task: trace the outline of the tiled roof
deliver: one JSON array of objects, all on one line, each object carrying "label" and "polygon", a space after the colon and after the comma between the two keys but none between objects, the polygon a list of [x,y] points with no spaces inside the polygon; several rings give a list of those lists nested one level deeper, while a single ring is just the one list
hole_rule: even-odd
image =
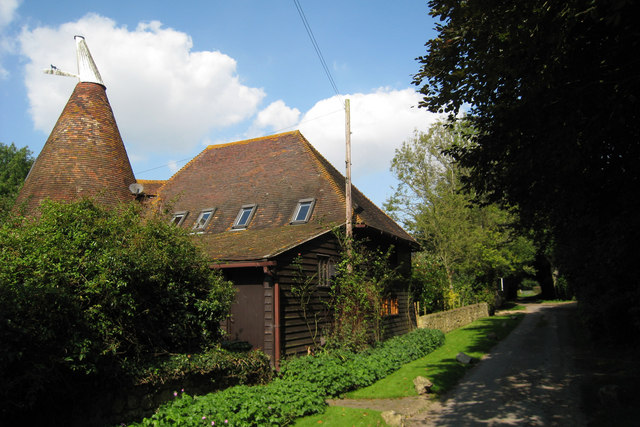
[{"label": "tiled roof", "polygon": [[44,198],[60,200],[70,200],[83,196],[89,196],[104,204],[111,205],[121,201],[129,201],[135,199],[127,187],[135,181],[128,157],[103,86],[95,83],[82,82],[77,84],[71,96],[29,174],[19,195],[17,203],[26,202],[27,212],[32,212]]},{"label": "tiled roof", "polygon": [[143,190],[144,194],[149,195],[157,195],[160,188],[167,180],[150,180],[138,179],[135,181],[139,184],[143,185]]},{"label": "tiled roof", "polygon": [[[191,228],[202,209],[216,208],[214,215],[198,239],[215,260],[244,260],[269,258],[344,223],[345,203],[344,188],[345,178],[297,131],[234,143],[209,146],[179,171],[159,189],[159,198],[162,203],[170,205],[173,211],[186,211],[190,212],[181,226]],[[354,202],[360,208],[356,218],[358,223],[404,240],[414,242],[408,234],[354,187],[352,191]],[[299,201],[308,198],[317,200],[308,224],[290,225],[292,217]],[[232,231],[233,223],[241,207],[248,204],[257,204],[256,214],[246,230]]]},{"label": "tiled roof", "polygon": [[256,230],[251,229],[225,232],[221,233],[205,233],[194,235],[194,241],[212,256],[213,261],[219,260],[224,262],[268,259],[321,235],[331,232],[332,228],[326,224],[320,224],[314,222],[295,226],[287,225]]}]

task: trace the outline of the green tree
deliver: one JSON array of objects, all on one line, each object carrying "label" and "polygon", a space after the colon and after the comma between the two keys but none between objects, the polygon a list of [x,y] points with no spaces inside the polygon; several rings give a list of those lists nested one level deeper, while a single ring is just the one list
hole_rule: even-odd
[{"label": "green tree", "polygon": [[34,161],[30,151],[25,147],[18,150],[12,142],[9,146],[0,142],[0,218],[3,218],[12,208],[19,191]]},{"label": "green tree", "polygon": [[233,286],[208,266],[207,260],[184,231],[174,226],[163,215],[145,214],[137,204],[123,205],[116,209],[103,208],[87,199],[71,203],[44,201],[36,218],[14,218],[0,225],[0,373],[4,381],[0,394],[0,413],[27,407],[56,391],[55,397],[80,394],[88,382],[109,387],[123,379],[143,363],[160,354],[196,352],[214,344],[220,335],[219,322],[226,317],[234,295]]},{"label": "green tree", "polygon": [[421,66],[414,80],[424,96],[422,105],[432,111],[448,111],[453,119],[467,104],[470,118],[478,132],[474,145],[456,149],[455,156],[470,171],[469,182],[482,198],[518,207],[524,226],[552,234],[554,258],[560,270],[576,291],[594,332],[601,336],[615,337],[624,331],[640,338],[640,268],[637,259],[640,224],[637,193],[639,177],[640,145],[640,82],[637,77],[638,57],[630,54],[640,48],[639,3],[628,0],[613,1],[575,0],[556,2],[537,0],[522,2],[431,0],[431,15],[438,19],[437,36],[427,42],[427,54],[419,59]]},{"label": "green tree", "polygon": [[[443,271],[449,289],[443,304],[449,308],[490,297],[500,278],[518,273],[533,259],[534,249],[530,240],[515,233],[511,226],[515,219],[512,213],[493,204],[479,205],[474,203],[474,195],[464,191],[462,180],[468,173],[466,169],[462,168],[449,153],[453,149],[470,145],[473,134],[470,128],[461,121],[450,127],[444,123],[435,123],[427,133],[418,134],[396,151],[391,167],[399,181],[396,191],[385,205],[386,210],[398,219],[416,236],[428,255],[420,257],[417,263],[423,266],[416,270],[435,277],[441,277],[434,272],[439,268]],[[441,288],[440,280],[426,285]],[[421,291],[417,291],[432,295],[435,290]]]}]

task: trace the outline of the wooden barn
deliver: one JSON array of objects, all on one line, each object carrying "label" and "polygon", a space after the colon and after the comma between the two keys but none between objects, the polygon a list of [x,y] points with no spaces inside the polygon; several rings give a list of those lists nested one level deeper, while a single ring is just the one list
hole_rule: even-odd
[{"label": "wooden barn", "polygon": [[[340,248],[334,229],[345,225],[345,178],[297,131],[254,139],[208,147],[158,189],[158,198],[172,207],[175,224],[192,230],[195,239],[212,257],[212,265],[223,270],[225,275],[238,286],[238,297],[226,326],[231,339],[244,340],[263,350],[277,362],[281,356],[304,352],[313,345],[315,332],[321,334],[329,319],[323,312],[326,306],[318,299],[325,298]],[[360,192],[352,186],[354,237],[367,239],[369,243],[383,248],[394,247],[392,262],[407,276],[410,271],[411,250],[416,243],[408,234]],[[410,316],[407,290],[399,287],[386,302],[388,314],[384,319],[384,329],[389,336],[407,332],[414,321]],[[291,287],[296,279],[299,264],[317,288],[309,307],[314,311],[305,318],[299,300],[292,295]],[[314,316],[313,325],[310,331],[309,316]],[[291,265],[298,256],[301,262]]]},{"label": "wooden barn", "polygon": [[[93,197],[106,204],[153,198],[154,202],[172,207],[174,225],[190,230],[194,240],[206,250],[211,260],[211,267],[220,269],[238,288],[237,298],[225,327],[231,339],[245,341],[265,351],[276,365],[281,357],[305,352],[318,340],[329,320],[322,299],[326,297],[340,249],[334,230],[345,226],[345,178],[297,131],[208,147],[167,181],[135,179],[100,76],[83,38],[77,37],[79,81],[25,183],[17,201],[32,210],[45,198],[69,200],[82,196]],[[406,232],[354,187],[352,187],[354,236],[384,249],[393,247],[393,264],[408,277],[410,271],[411,252],[417,244]],[[405,282],[401,281],[385,302],[384,330],[388,336],[407,332],[415,323]],[[306,319],[299,300],[291,293],[299,264],[314,288]],[[314,317],[314,328],[307,327],[310,315]]]}]

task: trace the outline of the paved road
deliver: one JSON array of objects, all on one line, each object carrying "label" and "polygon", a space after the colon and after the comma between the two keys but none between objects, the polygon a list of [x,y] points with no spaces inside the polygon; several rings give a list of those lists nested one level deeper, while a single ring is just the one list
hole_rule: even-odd
[{"label": "paved road", "polygon": [[553,305],[535,304],[528,305],[528,313],[518,327],[504,340],[495,347],[492,352],[467,374],[463,380],[449,395],[446,401],[405,421],[407,426],[500,426],[504,425],[547,426],[571,426],[586,425],[580,409],[580,384],[581,374],[573,362],[576,355],[574,329],[577,312],[575,303]]}]

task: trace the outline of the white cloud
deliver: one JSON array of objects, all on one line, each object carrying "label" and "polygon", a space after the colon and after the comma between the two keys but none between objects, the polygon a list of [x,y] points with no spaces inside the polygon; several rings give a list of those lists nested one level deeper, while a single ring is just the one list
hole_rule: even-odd
[{"label": "white cloud", "polygon": [[263,110],[259,112],[250,129],[246,137],[253,137],[265,133],[266,129],[272,132],[279,132],[293,127],[298,123],[301,112],[296,108],[289,107],[281,100],[273,102]]},{"label": "white cloud", "polygon": [[21,2],[20,0],[0,0],[0,29],[6,26],[13,21],[14,17],[15,17],[15,13],[19,6]]},{"label": "white cloud", "polygon": [[236,124],[254,115],[265,94],[262,89],[249,87],[242,84],[236,72],[236,60],[218,51],[192,51],[192,39],[186,34],[164,26],[159,22],[140,23],[134,31],[118,25],[112,20],[95,14],[88,14],[77,21],[66,23],[57,28],[39,27],[32,30],[25,29],[20,36],[22,54],[28,58],[25,81],[35,128],[49,134],[77,82],[73,79],[44,75],[41,70],[52,64],[65,71],[76,72],[74,34],[84,35],[107,89],[107,93],[128,151],[137,157],[149,152],[183,153],[192,150],[212,130]]},{"label": "white cloud", "polygon": [[[416,107],[422,98],[414,89],[396,90],[382,88],[372,93],[364,94],[360,93],[344,96],[350,99],[352,158],[352,169],[354,180],[388,170],[396,148],[400,147],[402,142],[410,138],[415,130],[426,131],[439,116]],[[345,116],[341,100],[335,97],[319,101],[304,115],[299,126],[301,131],[310,142],[339,170],[344,173],[345,155]]]},{"label": "white cloud", "polygon": [[6,79],[9,75],[9,73],[2,64],[2,57],[7,53],[12,53],[14,49],[14,40],[6,34],[6,29],[14,20],[18,7],[20,6],[21,0],[0,0],[0,79]]},{"label": "white cloud", "polygon": [[180,168],[177,161],[175,160],[170,160],[167,165],[171,173],[172,174],[176,173]]}]

